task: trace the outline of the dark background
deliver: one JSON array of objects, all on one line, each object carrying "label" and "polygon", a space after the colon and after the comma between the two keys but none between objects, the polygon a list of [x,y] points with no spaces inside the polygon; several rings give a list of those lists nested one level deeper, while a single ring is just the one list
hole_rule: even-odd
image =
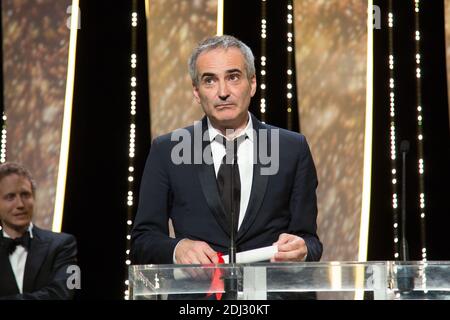
[{"label": "dark background", "polygon": [[[450,220],[450,204],[448,200],[450,193],[450,145],[445,46],[444,1],[421,1],[420,27],[421,31],[422,91],[425,179],[427,252],[429,260],[450,260],[446,234]],[[401,156],[399,152],[400,142],[405,139],[410,141],[410,150],[406,158],[407,173],[406,178],[407,182],[406,203],[407,223],[406,232],[411,260],[421,260],[417,153],[416,102],[415,88],[416,84],[415,39],[414,9],[413,2],[393,1],[395,73],[397,121],[397,173],[401,171]],[[373,260],[384,260],[393,258],[392,196],[390,178],[391,166],[390,162],[389,95],[388,52],[387,1],[373,1],[381,8],[382,18],[382,28],[374,31],[374,130],[371,214],[368,259]]]},{"label": "dark background", "polygon": [[[79,261],[82,272],[82,289],[78,293],[77,299],[120,299],[124,297],[126,270],[126,251],[127,217],[129,112],[130,108],[131,1],[81,0],[81,29],[78,34],[77,59],[70,152],[63,226],[63,231],[74,234],[78,239]],[[422,61],[422,74],[424,121],[425,187],[427,210],[427,243],[429,260],[450,260],[450,252],[447,248],[446,233],[449,225],[450,205],[447,199],[450,194],[450,145],[448,113],[443,0],[421,1]],[[393,260],[392,210],[391,205],[388,80],[387,1],[374,1],[380,6],[382,15],[382,29],[374,31],[374,125],[371,215],[368,260]],[[396,73],[397,143],[406,138],[412,142],[407,161],[407,193],[408,237],[412,260],[421,259],[420,254],[416,152],[414,17],[412,1],[394,1]],[[286,47],[286,1],[268,0],[268,70],[276,70],[268,73],[267,122],[280,127],[286,127],[285,96],[285,78],[286,62],[285,50],[277,49]],[[138,68],[137,127],[135,170],[137,195],[140,177],[150,145],[148,80],[146,33],[144,0],[138,0],[139,21],[137,39]],[[226,0],[224,32],[236,36],[248,44],[258,58],[260,51],[260,0]],[[258,91],[249,109],[259,117]],[[295,100],[294,109],[293,130],[298,131],[298,115]]]}]

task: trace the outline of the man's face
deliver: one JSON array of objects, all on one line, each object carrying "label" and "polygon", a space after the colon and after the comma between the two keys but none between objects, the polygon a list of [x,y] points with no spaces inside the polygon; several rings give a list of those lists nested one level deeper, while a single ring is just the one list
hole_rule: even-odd
[{"label": "man's face", "polygon": [[0,219],[6,232],[9,234],[11,229],[20,232],[24,232],[30,223],[32,218],[34,205],[34,196],[32,192],[31,182],[25,177],[20,176],[16,174],[11,174],[0,180]]},{"label": "man's face", "polygon": [[240,50],[236,48],[222,49],[219,48],[204,52],[198,57],[196,65],[199,77],[198,86],[194,86],[194,94],[196,101],[200,103],[205,113],[214,125],[222,129],[231,128],[235,129],[245,126],[251,97],[255,94],[256,88],[256,76],[249,79],[246,72],[244,58]]}]

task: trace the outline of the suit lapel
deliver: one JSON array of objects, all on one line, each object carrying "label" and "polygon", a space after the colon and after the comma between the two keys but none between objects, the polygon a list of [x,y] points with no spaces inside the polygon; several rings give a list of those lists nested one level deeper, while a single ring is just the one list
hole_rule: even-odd
[{"label": "suit lapel", "polygon": [[[206,200],[208,206],[214,215],[219,224],[222,228],[226,234],[230,235],[229,225],[224,208],[221,201],[218,190],[214,166],[214,164],[208,164],[203,161],[200,165],[195,165],[199,179],[202,191]],[[201,122],[202,128],[202,138],[207,129],[207,124],[206,117],[204,117]],[[202,140],[202,152],[209,146],[210,142]]]},{"label": "suit lapel", "polygon": [[49,241],[43,240],[39,231],[38,227],[33,227],[33,238],[30,245],[26,262],[25,267],[23,286],[23,292],[30,292],[34,291],[35,280],[39,272],[45,258],[46,258],[49,244]]},{"label": "suit lapel", "polygon": [[[252,115],[253,128],[256,133],[256,137],[254,140],[255,147],[254,148],[254,159],[258,159],[253,166],[253,173],[252,188],[249,201],[244,218],[241,226],[238,231],[237,240],[239,242],[249,229],[252,225],[257,216],[266,192],[269,175],[261,175],[261,170],[262,166],[258,154],[259,132],[260,129],[268,130],[268,128],[264,127],[263,124]],[[270,150],[270,139],[268,134],[268,150]]]},{"label": "suit lapel", "polygon": [[15,276],[10,263],[8,254],[5,247],[3,246],[3,242],[0,242],[0,296],[12,295],[20,293]]}]

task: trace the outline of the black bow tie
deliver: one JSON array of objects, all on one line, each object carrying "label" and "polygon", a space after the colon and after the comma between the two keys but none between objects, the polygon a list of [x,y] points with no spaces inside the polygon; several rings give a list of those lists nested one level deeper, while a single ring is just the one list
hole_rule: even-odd
[{"label": "black bow tie", "polygon": [[28,230],[22,237],[13,239],[4,237],[1,239],[5,247],[8,254],[12,254],[15,250],[18,245],[20,245],[24,247],[28,250],[30,246],[30,240],[31,240]]}]

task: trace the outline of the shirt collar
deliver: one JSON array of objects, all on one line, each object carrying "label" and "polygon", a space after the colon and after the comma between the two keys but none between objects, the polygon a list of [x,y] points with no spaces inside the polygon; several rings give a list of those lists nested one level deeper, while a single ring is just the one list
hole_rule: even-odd
[{"label": "shirt collar", "polygon": [[[30,238],[33,238],[33,233],[32,231],[33,227],[33,223],[29,223],[31,224],[29,225],[27,230],[29,233],[30,234]],[[10,235],[5,232],[4,228],[2,229],[3,235],[3,237],[7,238],[11,238]]]},{"label": "shirt collar", "polygon": [[[252,117],[250,113],[248,113],[249,117],[247,124],[245,128],[238,136],[242,136],[242,135],[246,134],[249,140],[252,142],[254,137],[253,134],[253,128]],[[207,121],[209,137],[209,141],[211,142],[215,139],[217,135],[220,135],[225,138],[223,134],[215,128],[212,125],[209,118],[207,116]]]}]

